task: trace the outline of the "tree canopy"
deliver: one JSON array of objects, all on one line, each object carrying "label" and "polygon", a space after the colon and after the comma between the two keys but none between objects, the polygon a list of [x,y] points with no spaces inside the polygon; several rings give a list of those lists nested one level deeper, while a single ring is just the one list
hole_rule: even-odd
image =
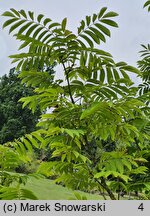
[{"label": "tree canopy", "polygon": [[[149,143],[150,137],[149,130],[149,108],[144,98],[145,92],[139,95],[138,91],[129,75],[133,73],[142,76],[141,71],[136,68],[131,66],[124,62],[115,62],[111,54],[95,47],[105,41],[111,34],[110,28],[118,26],[114,19],[118,14],[104,7],[98,13],[91,16],[87,16],[80,24],[76,34],[67,29],[67,18],[64,18],[61,23],[53,22],[50,18],[46,18],[41,13],[36,17],[33,12],[18,11],[13,8],[3,14],[7,19],[2,27],[9,27],[9,32],[15,32],[15,38],[21,42],[19,49],[20,50],[26,47],[27,51],[23,51],[17,54],[10,56],[14,62],[18,62],[17,68],[21,70],[20,76],[24,84],[35,88],[35,94],[32,96],[24,97],[20,100],[23,104],[23,108],[28,105],[34,114],[37,106],[40,107],[41,112],[47,108],[52,108],[52,112],[42,114],[40,120],[37,125],[40,129],[35,131],[30,134],[26,134],[24,138],[16,140],[10,144],[17,152],[21,152],[25,160],[28,153],[34,151],[33,147],[43,149],[51,149],[51,153],[49,161],[41,160],[36,172],[53,178],[58,182],[73,189],[78,189],[86,191],[90,191],[95,190],[102,194],[105,200],[107,195],[114,200],[120,198],[120,194],[123,190],[126,193],[135,191],[140,192],[140,198],[145,199],[149,198],[149,166],[147,166],[149,150]],[[53,83],[49,83],[48,74],[39,71],[39,64],[42,69],[44,63],[47,67],[55,62],[61,66],[64,76],[64,80],[55,78]],[[27,64],[29,67],[26,71]]]},{"label": "tree canopy", "polygon": [[15,71],[15,67],[11,69],[8,75],[5,75],[0,78],[0,93],[1,91],[0,98],[0,123],[1,121],[0,128],[0,143],[4,143],[8,141],[12,141],[16,138],[18,138],[22,136],[35,130],[35,125],[37,124],[39,117],[41,114],[41,112],[39,108],[37,108],[35,113],[34,114],[27,108],[22,109],[22,105],[17,101],[21,98],[25,96],[29,96],[33,95],[33,88],[29,87],[28,88],[23,84],[21,84],[21,80],[17,77],[19,73]]}]

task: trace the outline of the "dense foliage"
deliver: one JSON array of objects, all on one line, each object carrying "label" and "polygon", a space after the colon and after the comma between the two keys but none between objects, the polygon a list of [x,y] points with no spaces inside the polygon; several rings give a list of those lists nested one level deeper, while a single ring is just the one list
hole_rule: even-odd
[{"label": "dense foliage", "polygon": [[[81,21],[76,34],[66,28],[67,18],[63,19],[61,23],[56,23],[40,14],[36,18],[33,12],[17,11],[13,9],[4,13],[3,16],[9,17],[2,27],[10,26],[10,33],[16,30],[15,35],[16,39],[21,42],[20,50],[26,47],[29,49],[15,55],[10,56],[14,62],[18,62],[18,67],[21,71],[20,75],[22,82],[35,88],[35,92],[34,96],[24,97],[19,101],[23,102],[23,107],[29,106],[33,113],[38,105],[42,111],[50,107],[50,112],[41,115],[41,119],[37,125],[40,129],[29,134],[20,140],[16,140],[11,143],[11,148],[23,155],[24,161],[28,160],[28,154],[33,152],[33,146],[44,150],[42,151],[51,150],[49,161],[41,160],[36,172],[46,176],[55,178],[57,182],[69,187],[86,191],[93,191],[98,192],[103,195],[105,200],[107,195],[112,199],[120,199],[120,194],[125,193],[130,193],[136,191],[141,199],[148,199],[150,195],[149,193],[150,183],[148,174],[149,172],[148,160],[150,135],[149,132],[149,108],[145,99],[145,92],[138,93],[138,89],[130,78],[130,73],[134,73],[141,77],[143,75],[139,70],[123,62],[115,63],[110,53],[101,50],[95,46],[105,42],[107,37],[111,35],[109,27],[118,27],[117,23],[112,19],[118,15],[114,12],[108,12],[106,8],[102,8],[98,13],[91,16],[86,16],[85,20]],[[64,81],[56,78],[54,83],[49,83],[48,74],[39,71],[39,63],[41,67],[45,64],[47,67],[55,62],[60,65],[64,75]],[[25,68],[29,65],[28,72]]]},{"label": "dense foliage", "polygon": [[33,114],[27,107],[23,109],[22,110],[22,106],[18,101],[19,99],[26,96],[30,96],[34,94],[32,88],[30,87],[27,88],[24,84],[21,84],[21,79],[17,78],[18,74],[15,70],[15,68],[11,69],[8,75],[5,75],[0,78],[0,93],[1,91],[0,98],[0,123],[1,121],[0,128],[0,143],[4,143],[9,141],[13,141],[16,138],[18,138],[22,136],[35,130],[35,125],[37,124],[39,117],[41,113],[40,109],[36,109],[36,112]]},{"label": "dense foliage", "polygon": [[150,46],[148,43],[148,46],[142,45],[143,50],[139,52],[141,53],[141,58],[138,62],[138,66],[140,69],[142,73],[141,79],[142,77],[142,82],[139,86],[139,96],[140,94],[142,99],[143,98],[146,102],[147,100],[147,104],[149,104],[150,92]]}]

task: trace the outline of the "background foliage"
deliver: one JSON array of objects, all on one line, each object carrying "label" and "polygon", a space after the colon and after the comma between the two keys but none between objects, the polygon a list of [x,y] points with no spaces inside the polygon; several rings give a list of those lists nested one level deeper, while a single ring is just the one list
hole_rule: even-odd
[{"label": "background foliage", "polygon": [[37,108],[35,113],[33,115],[32,113],[28,108],[22,109],[22,108],[21,104],[17,102],[21,97],[34,95],[33,94],[33,89],[30,87],[27,88],[23,83],[22,85],[20,79],[17,78],[19,72],[15,72],[15,68],[13,68],[8,75],[9,76],[5,75],[0,79],[0,93],[1,91],[0,98],[0,123],[1,121],[0,128],[0,143],[4,143],[8,141],[12,141],[16,138],[18,138],[22,136],[35,130],[35,125],[37,124],[41,111]]}]

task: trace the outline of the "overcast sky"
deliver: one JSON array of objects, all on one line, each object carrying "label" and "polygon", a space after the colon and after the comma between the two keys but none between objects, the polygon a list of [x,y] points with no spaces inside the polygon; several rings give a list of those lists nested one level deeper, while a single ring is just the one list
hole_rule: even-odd
[{"label": "overcast sky", "polygon": [[[139,56],[138,52],[141,50],[140,44],[144,44],[147,45],[150,41],[150,13],[148,13],[146,9],[143,9],[143,5],[146,0],[75,0],[11,0],[0,0],[0,11],[1,15],[3,12],[12,8],[19,10],[21,9],[34,11],[37,14],[41,13],[54,20],[55,21],[61,21],[64,17],[68,17],[68,26],[72,31],[76,32],[76,27],[78,27],[78,23],[87,15],[91,15],[99,11],[103,6],[107,6],[109,10],[113,10],[119,14],[119,18],[115,18],[119,25],[119,28],[112,29],[112,34],[111,38],[108,38],[106,44],[101,45],[100,48],[110,52],[114,57],[115,61],[125,61],[129,64],[135,66]],[[4,74],[9,72],[9,69],[13,67],[10,62],[9,55],[17,53],[18,42],[16,42],[12,35],[8,35],[7,29],[2,30],[2,25],[4,21],[4,17],[1,17],[0,22],[0,76]]]}]

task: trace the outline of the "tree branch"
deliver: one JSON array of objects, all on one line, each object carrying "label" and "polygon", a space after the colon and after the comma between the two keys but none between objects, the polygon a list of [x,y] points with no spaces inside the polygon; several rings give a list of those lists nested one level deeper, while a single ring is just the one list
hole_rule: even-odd
[{"label": "tree branch", "polygon": [[68,86],[68,90],[70,98],[72,103],[75,104],[75,102],[72,96],[70,85],[69,79],[68,74],[69,76],[69,71],[67,71],[65,66],[63,62],[62,65],[63,63],[63,67],[66,75],[66,78]]},{"label": "tree branch", "polygon": [[116,199],[113,193],[109,188],[106,183],[104,178],[101,178],[101,181],[97,180],[99,179],[94,178],[94,176],[92,172],[89,168],[88,166],[88,169],[90,174],[99,185],[104,189],[105,189],[111,199],[112,200],[116,200]]}]

